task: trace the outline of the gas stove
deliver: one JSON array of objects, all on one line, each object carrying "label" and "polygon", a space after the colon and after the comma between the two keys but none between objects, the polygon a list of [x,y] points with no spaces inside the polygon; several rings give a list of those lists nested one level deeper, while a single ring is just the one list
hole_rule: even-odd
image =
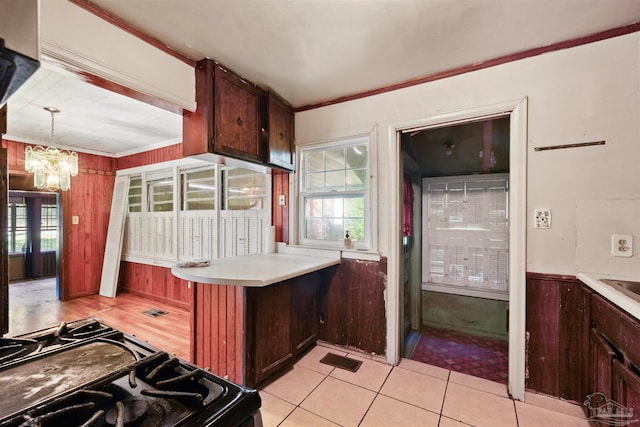
[{"label": "gas stove", "polygon": [[4,397],[0,402],[0,427],[29,426],[214,426],[261,426],[259,409],[261,401],[257,391],[237,385],[110,327],[95,319],[82,320],[7,339],[0,339],[0,394]]}]

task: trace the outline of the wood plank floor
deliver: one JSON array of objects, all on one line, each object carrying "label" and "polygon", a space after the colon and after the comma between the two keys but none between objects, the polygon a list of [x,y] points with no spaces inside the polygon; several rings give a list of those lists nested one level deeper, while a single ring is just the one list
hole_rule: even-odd
[{"label": "wood plank floor", "polygon": [[[190,360],[190,315],[188,310],[129,294],[123,293],[112,299],[96,295],[64,301],[46,299],[41,302],[35,302],[42,287],[40,281],[10,284],[9,319],[9,332],[6,336],[13,336],[56,325],[64,321],[70,321],[88,317],[96,317],[108,325],[146,341],[159,348],[186,360]],[[142,313],[155,307],[169,313],[159,317],[151,317]]]}]

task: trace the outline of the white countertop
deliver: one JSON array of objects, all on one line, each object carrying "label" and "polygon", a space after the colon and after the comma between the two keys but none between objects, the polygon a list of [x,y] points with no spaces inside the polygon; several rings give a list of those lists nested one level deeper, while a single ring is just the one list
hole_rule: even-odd
[{"label": "white countertop", "polygon": [[607,284],[600,281],[599,279],[612,279],[637,281],[637,278],[624,277],[606,274],[584,273],[578,273],[577,278],[582,282],[614,304],[624,310],[637,319],[640,320],[640,301],[629,295]]},{"label": "white countertop", "polygon": [[211,260],[209,266],[187,268],[174,266],[171,270],[173,275],[179,278],[193,282],[223,285],[234,285],[252,287],[262,287],[326,268],[335,265],[340,264],[341,260],[339,256],[326,257],[313,255],[278,253],[258,253],[215,260]]}]

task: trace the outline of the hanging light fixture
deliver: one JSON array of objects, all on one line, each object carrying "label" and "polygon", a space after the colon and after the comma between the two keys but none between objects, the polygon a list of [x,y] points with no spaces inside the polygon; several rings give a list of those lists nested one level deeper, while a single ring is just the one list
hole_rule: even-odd
[{"label": "hanging light fixture", "polygon": [[78,175],[78,156],[75,152],[56,148],[54,142],[54,115],[61,111],[54,107],[45,107],[43,108],[51,113],[51,138],[49,147],[36,146],[34,147],[28,146],[25,150],[25,168],[27,172],[34,173],[34,187],[40,189],[45,189],[53,191],[61,190],[66,191],[70,189],[70,177]]}]

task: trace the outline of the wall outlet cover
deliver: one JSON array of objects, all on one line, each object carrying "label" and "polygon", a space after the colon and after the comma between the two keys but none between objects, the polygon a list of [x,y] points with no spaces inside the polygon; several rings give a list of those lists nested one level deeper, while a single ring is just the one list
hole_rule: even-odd
[{"label": "wall outlet cover", "polygon": [[550,209],[546,208],[536,208],[534,211],[534,228],[539,229],[547,229],[551,228],[551,213]]},{"label": "wall outlet cover", "polygon": [[611,252],[612,256],[617,257],[633,257],[633,236],[626,234],[613,234],[611,241]]}]

